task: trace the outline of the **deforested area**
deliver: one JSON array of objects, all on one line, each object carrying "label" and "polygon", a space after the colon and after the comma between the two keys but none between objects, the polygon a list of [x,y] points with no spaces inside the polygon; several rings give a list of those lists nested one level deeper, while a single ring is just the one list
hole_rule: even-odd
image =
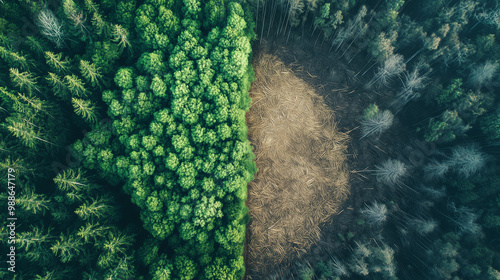
[{"label": "deforested area", "polygon": [[246,117],[249,128],[249,138],[254,149],[258,171],[254,180],[249,184],[247,204],[250,210],[251,221],[248,227],[249,234],[247,265],[249,275],[255,274],[264,275],[284,263],[292,261],[306,252],[310,246],[319,240],[323,224],[332,220],[349,193],[348,174],[345,156],[347,135],[337,130],[334,113],[325,104],[323,100],[308,83],[301,79],[275,55],[263,49],[258,52],[254,58],[253,65],[256,75],[250,93],[253,103]]},{"label": "deforested area", "polygon": [[61,1],[0,1],[0,169],[7,181],[2,183],[0,218],[5,222],[9,216],[9,228],[3,224],[0,230],[3,262],[0,279],[240,279],[246,274],[243,253],[248,210],[245,205],[247,183],[253,179],[255,165],[245,122],[245,113],[251,102],[247,92],[254,75],[250,64],[251,42],[255,36],[248,3],[235,1],[120,1],[65,0]]},{"label": "deforested area", "polygon": [[[275,260],[278,264],[265,272],[252,271],[252,263],[247,263],[248,279],[489,279],[499,279],[500,264],[498,196],[500,192],[498,176],[498,87],[499,83],[498,8],[496,1],[385,1],[374,3],[362,1],[275,1],[254,2],[259,12],[255,17],[258,41],[254,43],[254,51],[269,48],[293,73],[311,86],[335,114],[337,128],[349,136],[345,155],[349,174],[349,194],[330,221],[321,225],[319,238],[300,254],[290,256],[291,261]],[[250,245],[253,235],[247,234]]]}]

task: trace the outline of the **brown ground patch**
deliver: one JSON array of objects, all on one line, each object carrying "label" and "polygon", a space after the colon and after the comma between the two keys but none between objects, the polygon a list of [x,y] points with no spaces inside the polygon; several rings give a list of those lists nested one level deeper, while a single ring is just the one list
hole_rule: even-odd
[{"label": "brown ground patch", "polygon": [[266,272],[307,252],[311,245],[320,239],[320,227],[338,212],[349,192],[349,178],[346,163],[347,135],[338,131],[334,120],[333,113],[314,89],[303,80],[299,78],[275,56],[261,50],[254,59],[253,67],[257,76],[249,95],[254,99],[252,106],[247,116],[247,123],[249,127],[249,138],[254,146],[258,171],[254,180],[249,184],[247,205],[252,219],[248,227],[247,267],[249,278],[253,275],[266,275]]}]

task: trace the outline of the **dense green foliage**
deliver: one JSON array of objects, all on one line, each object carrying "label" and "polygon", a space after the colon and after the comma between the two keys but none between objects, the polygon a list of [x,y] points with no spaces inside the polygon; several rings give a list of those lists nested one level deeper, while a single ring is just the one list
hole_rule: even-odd
[{"label": "dense green foliage", "polygon": [[[241,279],[244,274],[243,250],[248,211],[245,205],[246,187],[256,169],[245,123],[245,111],[251,106],[248,92],[253,76],[250,60],[250,40],[254,38],[252,18],[245,3],[214,1],[118,1],[64,0],[46,5],[31,1],[1,3],[0,34],[0,85],[2,133],[1,143],[2,169],[15,168],[17,172],[16,214],[24,221],[17,229],[18,274],[2,271],[2,279],[120,279]],[[131,213],[130,199],[138,208],[141,221],[122,217]],[[31,33],[27,34],[23,20],[30,22]]]},{"label": "dense green foliage", "polygon": [[98,170],[105,176],[117,176],[125,182],[124,188],[141,210],[141,218],[146,229],[158,240],[168,240],[168,252],[156,266],[153,276],[166,268],[177,279],[238,279],[244,275],[243,246],[248,211],[244,203],[246,199],[246,184],[253,179],[255,168],[252,151],[246,136],[245,112],[249,107],[248,89],[253,75],[249,65],[250,41],[253,33],[251,25],[246,23],[245,13],[240,4],[230,2],[224,15],[214,3],[203,6],[198,1],[186,1],[183,5],[156,1],[147,1],[138,7],[134,21],[139,40],[135,47],[141,51],[135,64],[117,70],[114,77],[116,89],[103,91],[102,99],[109,106],[108,113],[112,120],[112,128],[98,127],[86,135],[85,139],[76,142],[74,147],[86,167]]}]

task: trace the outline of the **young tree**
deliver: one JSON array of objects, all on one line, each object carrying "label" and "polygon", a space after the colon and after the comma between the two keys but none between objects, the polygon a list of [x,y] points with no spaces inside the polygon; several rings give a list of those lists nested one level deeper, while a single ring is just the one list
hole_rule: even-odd
[{"label": "young tree", "polygon": [[386,244],[382,244],[381,246],[372,246],[372,255],[368,259],[368,267],[370,271],[371,278],[375,280],[377,279],[384,280],[397,280],[396,273],[397,269],[396,265],[394,261],[394,250]]},{"label": "young tree", "polygon": [[10,77],[12,82],[18,86],[21,91],[24,91],[30,95],[28,96],[32,96],[33,91],[36,90],[38,91],[38,87],[35,85],[37,84],[35,76],[29,72],[21,72],[20,73],[18,69],[9,68],[10,73]]},{"label": "young tree", "polygon": [[437,179],[442,179],[449,169],[449,162],[445,161],[440,162],[436,160],[430,160],[432,161],[423,167],[424,174],[424,178],[428,181],[434,180]]},{"label": "young tree", "polygon": [[35,215],[40,213],[43,215],[45,211],[50,210],[51,206],[50,200],[46,198],[46,196],[42,194],[37,194],[32,190],[30,190],[16,198],[16,203],[20,208],[29,213]]},{"label": "young tree", "polygon": [[46,63],[54,70],[58,72],[59,73],[65,73],[69,72],[71,67],[71,63],[67,56],[63,59],[62,58],[63,53],[59,53],[55,54],[53,52],[47,51],[43,54],[45,54]]},{"label": "young tree", "polygon": [[395,47],[393,45],[393,41],[395,41],[397,37],[397,33],[387,34],[385,32],[381,32],[371,43],[369,47],[369,50],[373,57],[379,62],[384,62],[390,60],[391,56],[395,56],[394,51]]},{"label": "young tree", "polygon": [[30,230],[26,231],[19,232],[16,237],[16,244],[20,247],[18,248],[23,248],[26,252],[33,251],[39,251],[33,248],[34,247],[38,249],[43,245],[50,242],[55,237],[51,234],[54,228],[50,228],[45,229],[41,227],[31,225]]},{"label": "young tree", "polygon": [[486,162],[486,157],[476,146],[470,145],[468,146],[457,146],[452,149],[452,154],[448,161],[449,166],[463,176],[468,177],[476,173],[483,168]]},{"label": "young tree", "polygon": [[180,256],[176,256],[175,258],[174,265],[176,274],[178,278],[178,279],[185,280],[190,280],[195,278],[198,273],[198,269],[194,261],[189,258],[189,257],[182,255]]},{"label": "young tree", "polygon": [[490,114],[480,120],[480,126],[483,133],[488,139],[488,140],[492,141],[500,139],[500,109],[495,110],[497,111],[490,112]]},{"label": "young tree", "polygon": [[88,181],[84,176],[83,170],[79,169],[67,169],[57,175],[53,180],[56,184],[59,190],[66,192],[74,191],[79,192],[89,189],[90,185]]},{"label": "young tree", "polygon": [[464,135],[471,127],[469,125],[465,125],[462,119],[458,116],[458,112],[455,110],[451,111],[447,110],[438,117],[430,119],[424,135],[425,140],[429,142],[433,141],[442,142],[448,142],[453,140],[460,136]]},{"label": "young tree", "polygon": [[117,24],[113,26],[112,34],[114,43],[115,42],[119,44],[117,45],[122,49],[130,48],[132,47],[130,42],[128,30],[120,25]]},{"label": "young tree", "polygon": [[71,75],[67,75],[63,78],[69,90],[72,94],[73,97],[79,97],[86,96],[87,94],[87,90],[85,89],[85,85],[83,81],[77,76],[73,74]]},{"label": "young tree", "polygon": [[311,280],[315,277],[315,273],[314,268],[313,269],[310,265],[302,264],[298,270],[298,276],[300,280]]},{"label": "young tree", "polygon": [[0,57],[11,67],[15,68],[19,68],[22,70],[26,71],[28,70],[31,63],[29,62],[32,62],[27,59],[27,57],[16,52],[12,51],[11,51],[7,48],[0,46]]},{"label": "young tree", "polygon": [[372,104],[365,110],[364,115],[364,119],[361,123],[362,136],[360,139],[364,138],[368,136],[373,135],[379,136],[389,128],[393,124],[394,116],[389,110],[380,111],[377,105]]},{"label": "young tree", "polygon": [[90,36],[90,32],[85,24],[87,20],[84,12],[79,9],[76,5],[73,0],[64,0],[62,4],[64,13],[72,26],[72,31],[77,35],[81,36],[81,40],[85,40]]},{"label": "young tree", "polygon": [[49,72],[48,71],[48,75],[46,78],[52,88],[55,95],[65,100],[69,100],[71,96],[70,96],[68,87],[67,86],[64,82],[62,78],[56,74]]},{"label": "young tree", "polygon": [[112,201],[106,197],[101,197],[99,198],[93,198],[89,201],[81,205],[74,211],[80,218],[84,220],[88,220],[92,221],[96,219],[98,220],[102,219],[106,220],[110,219],[112,220],[117,218],[115,215],[118,213],[114,213],[116,209],[111,205]]},{"label": "young tree", "polygon": [[104,279],[108,280],[119,279],[134,279],[137,274],[135,268],[133,264],[133,256],[125,256],[120,258],[119,258],[115,265],[114,265],[108,269],[107,273],[105,274]]},{"label": "young tree", "polygon": [[15,116],[6,118],[6,128],[16,137],[20,139],[23,145],[29,148],[36,148],[38,143],[37,141],[43,142],[49,144],[53,145],[55,144],[43,138],[42,137],[40,131],[36,129],[34,124],[29,121],[18,116]]},{"label": "young tree", "polygon": [[55,242],[50,248],[55,255],[60,258],[61,262],[66,263],[77,257],[81,253],[82,249],[82,243],[80,239],[70,234],[61,234],[60,239]]},{"label": "young tree", "polygon": [[467,207],[458,207],[458,209],[452,201],[448,206],[453,214],[455,216],[451,219],[456,224],[459,234],[465,233],[470,234],[474,236],[481,236],[483,235],[481,227],[477,222],[479,215],[471,209]]},{"label": "young tree", "polygon": [[72,98],[72,102],[74,110],[76,114],[81,116],[84,120],[90,123],[95,123],[98,121],[99,117],[97,110],[97,107],[89,100],[80,99],[76,98]]},{"label": "young tree", "polygon": [[438,200],[446,196],[446,193],[444,185],[438,188],[434,188],[426,186],[420,186],[420,188],[419,188],[422,192],[425,195],[431,199],[436,200]]},{"label": "young tree", "polygon": [[124,89],[131,89],[133,86],[134,76],[135,78],[134,70],[131,68],[120,68],[117,72],[114,78],[114,80],[117,86]]},{"label": "young tree", "polygon": [[133,236],[128,235],[121,232],[115,229],[106,233],[108,233],[101,245],[104,252],[109,255],[125,255],[128,250],[132,244]]},{"label": "young tree", "polygon": [[425,85],[426,76],[420,76],[417,69],[415,69],[409,74],[405,71],[405,78],[404,82],[403,87],[397,94],[395,100],[392,101],[392,105],[397,108],[401,108],[409,102],[414,99],[419,97],[420,95],[417,91],[422,90]]}]

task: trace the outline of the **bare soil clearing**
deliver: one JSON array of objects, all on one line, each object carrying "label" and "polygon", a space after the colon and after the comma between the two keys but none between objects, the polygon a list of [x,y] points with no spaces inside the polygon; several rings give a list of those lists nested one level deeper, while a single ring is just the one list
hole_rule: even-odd
[{"label": "bare soil clearing", "polygon": [[[346,234],[361,234],[372,229],[357,223],[360,217],[357,210],[374,200],[387,201],[376,187],[369,172],[380,158],[396,157],[395,149],[401,152],[402,147],[397,143],[407,136],[407,128],[398,126],[399,136],[387,134],[378,139],[360,139],[359,123],[364,109],[371,103],[382,104],[391,97],[391,92],[368,90],[364,86],[374,74],[369,71],[359,70],[372,68],[368,58],[356,49],[335,51],[317,41],[315,37],[305,31],[302,35],[292,33],[288,41],[280,36],[263,36],[254,46],[254,67],[257,79],[252,85],[250,94],[254,102],[247,116],[250,140],[255,147],[259,171],[255,180],[249,186],[248,204],[252,220],[247,228],[247,244],[245,252],[247,271],[246,279],[297,279],[298,268],[335,257],[341,260],[347,257],[352,249]],[[299,107],[310,106],[311,102],[328,112],[328,121],[325,125],[341,141],[336,145],[348,147],[338,148],[338,158],[343,166],[342,176],[329,171],[330,179],[347,178],[344,192],[339,189],[338,200],[330,200],[334,208],[331,213],[306,211],[285,213],[295,208],[284,204],[301,199],[301,194],[293,195],[290,185],[292,176],[280,184],[267,176],[275,174],[288,176],[288,171],[273,170],[282,162],[268,156],[291,152],[282,158],[294,159],[296,165],[290,164],[287,169],[301,168],[294,149],[286,147],[282,144],[300,140],[285,140],[277,132],[295,136],[308,134],[301,133],[297,135],[291,133],[292,128],[307,120],[303,114],[315,114],[316,106],[304,110]],[[274,128],[263,119],[268,117],[259,106],[275,109],[277,119],[280,103],[270,103],[266,99],[270,93],[282,90],[276,83],[284,83],[290,90],[288,94],[280,93],[287,102],[288,110],[282,116],[289,116],[290,111],[297,110],[297,124]],[[281,142],[264,157],[260,150],[258,138],[261,134],[273,139],[274,132]],[[303,199],[297,208],[315,209]],[[305,222],[308,218],[315,221],[310,228]],[[289,222],[282,219],[294,217],[298,220]],[[306,170],[318,170],[308,166],[301,166]],[[305,102],[304,96],[316,96],[308,98],[313,101]]]},{"label": "bare soil clearing", "polygon": [[339,132],[336,126],[333,111],[327,107],[324,100],[307,82],[300,78],[276,56],[265,50],[260,50],[254,58],[254,69],[257,76],[249,95],[254,99],[252,106],[247,116],[250,140],[255,147],[256,161],[259,169],[254,180],[249,184],[247,204],[250,210],[251,221],[248,227],[247,279],[261,279],[283,264],[291,262],[308,251],[312,245],[320,240],[322,226],[330,221],[347,199],[349,192],[349,173],[346,166],[347,134]]}]

